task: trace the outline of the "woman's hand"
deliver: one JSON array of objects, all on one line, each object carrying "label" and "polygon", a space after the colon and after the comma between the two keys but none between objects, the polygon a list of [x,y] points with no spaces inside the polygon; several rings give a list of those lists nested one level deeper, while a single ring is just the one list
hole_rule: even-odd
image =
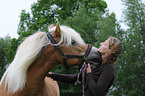
[{"label": "woman's hand", "polygon": [[89,62],[88,64],[88,68],[86,69],[86,73],[91,73],[91,68]]}]

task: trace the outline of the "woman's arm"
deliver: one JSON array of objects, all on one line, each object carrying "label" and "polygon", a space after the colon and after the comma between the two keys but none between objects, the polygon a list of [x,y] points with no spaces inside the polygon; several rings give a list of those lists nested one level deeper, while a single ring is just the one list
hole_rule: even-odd
[{"label": "woman's arm", "polygon": [[61,74],[55,73],[52,73],[48,74],[48,77],[50,77],[55,80],[58,81],[64,82],[67,83],[74,84],[76,82],[77,78],[77,74],[71,75],[73,74]]}]

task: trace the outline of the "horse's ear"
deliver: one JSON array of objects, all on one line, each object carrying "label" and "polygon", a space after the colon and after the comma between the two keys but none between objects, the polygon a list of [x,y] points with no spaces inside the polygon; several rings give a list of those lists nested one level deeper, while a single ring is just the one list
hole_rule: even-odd
[{"label": "horse's ear", "polygon": [[55,32],[53,32],[57,35],[60,35],[61,33],[59,22],[57,22]]}]

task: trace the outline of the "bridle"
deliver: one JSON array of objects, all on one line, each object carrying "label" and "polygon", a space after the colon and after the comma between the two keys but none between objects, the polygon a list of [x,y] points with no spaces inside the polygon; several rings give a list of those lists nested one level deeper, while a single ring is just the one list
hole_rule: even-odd
[{"label": "bridle", "polygon": [[[85,60],[85,59],[89,54],[92,48],[92,46],[93,45],[89,44],[87,49],[84,55],[68,55],[63,52],[58,45],[54,46],[59,52],[63,57],[64,65],[67,69],[68,67],[66,61],[67,58],[83,58],[82,63],[83,64]],[[50,40],[52,44],[57,44],[55,40],[53,38],[49,32],[45,33],[47,34],[47,36]]]}]

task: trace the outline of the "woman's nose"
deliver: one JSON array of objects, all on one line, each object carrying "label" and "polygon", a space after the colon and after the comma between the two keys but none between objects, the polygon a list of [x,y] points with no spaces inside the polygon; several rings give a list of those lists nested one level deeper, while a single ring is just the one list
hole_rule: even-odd
[{"label": "woman's nose", "polygon": [[100,44],[101,47],[102,43],[102,41]]}]

